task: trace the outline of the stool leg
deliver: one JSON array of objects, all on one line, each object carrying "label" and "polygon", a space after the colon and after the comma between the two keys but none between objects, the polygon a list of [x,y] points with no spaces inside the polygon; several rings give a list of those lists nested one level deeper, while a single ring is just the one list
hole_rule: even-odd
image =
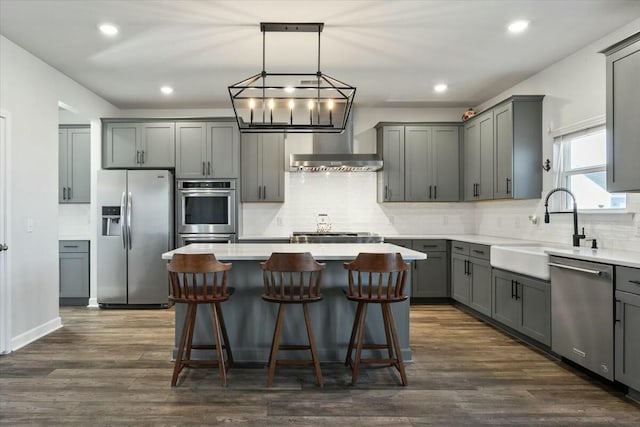
[{"label": "stool leg", "polygon": [[352,379],[352,385],[356,384],[358,378],[360,365],[361,356],[365,332],[365,325],[367,310],[368,303],[363,302],[361,312],[359,326],[359,333],[356,351],[355,360],[353,368]]},{"label": "stool leg", "polygon": [[191,354],[193,342],[193,337],[197,315],[198,305],[194,304],[189,307],[191,308],[189,318],[189,330],[187,339],[186,344],[186,355],[185,360],[190,361],[191,359]]},{"label": "stool leg", "polygon": [[389,321],[397,359],[397,366],[401,377],[402,385],[405,386],[407,385],[407,380],[402,357],[401,350],[399,343],[391,309],[388,303],[383,305],[387,312],[387,316]]},{"label": "stool leg", "polygon": [[351,357],[353,349],[355,342],[357,331],[362,309],[362,304],[360,301],[357,305],[352,331],[349,343],[346,357],[345,362],[345,366],[350,366],[352,362]]},{"label": "stool leg", "polygon": [[385,304],[380,304],[381,308],[385,333],[387,350],[388,350],[388,359],[394,359],[393,351],[393,347],[391,335],[389,318],[385,309]]},{"label": "stool leg", "polygon": [[220,305],[220,303],[214,303],[217,309],[220,325],[221,330],[225,348],[227,355],[227,362],[229,366],[233,365],[233,358],[230,345],[229,340],[223,315]]},{"label": "stool leg", "polygon": [[279,347],[280,337],[284,316],[284,304],[279,304],[278,314],[274,332],[269,361],[268,377],[267,382],[267,386],[272,386],[274,377],[277,355]]},{"label": "stool leg", "polygon": [[215,343],[218,361],[218,365],[220,373],[220,377],[222,386],[227,386],[226,376],[226,372],[224,358],[222,351],[222,345],[220,333],[218,325],[218,314],[217,309],[215,304],[211,304],[211,311],[212,323],[214,331],[215,339]]},{"label": "stool leg", "polygon": [[177,352],[174,367],[171,383],[172,387],[176,385],[179,373],[181,369],[184,349],[190,323],[190,317],[193,305],[189,304],[185,313],[185,315],[180,341]]},{"label": "stool leg", "polygon": [[303,303],[303,309],[305,320],[312,358],[315,369],[318,385],[323,388],[323,380],[318,357],[310,319],[307,303]]}]

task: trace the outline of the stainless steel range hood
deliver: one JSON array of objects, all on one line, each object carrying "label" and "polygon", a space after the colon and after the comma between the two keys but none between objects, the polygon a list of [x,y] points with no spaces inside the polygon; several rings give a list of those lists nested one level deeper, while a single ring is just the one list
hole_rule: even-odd
[{"label": "stainless steel range hood", "polygon": [[336,172],[356,172],[375,171],[382,168],[383,162],[377,154],[354,154],[353,145],[353,127],[351,117],[347,124],[345,131],[341,134],[337,134],[319,133],[313,134],[313,154],[290,154],[290,172],[323,172],[327,171]]}]

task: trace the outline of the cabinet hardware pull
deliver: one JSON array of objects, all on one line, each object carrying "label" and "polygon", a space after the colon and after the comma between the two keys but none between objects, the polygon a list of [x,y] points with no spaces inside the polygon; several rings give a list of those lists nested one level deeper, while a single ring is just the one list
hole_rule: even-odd
[{"label": "cabinet hardware pull", "polygon": [[437,199],[437,185],[434,185],[434,197],[432,198]]},{"label": "cabinet hardware pull", "polygon": [[389,186],[385,185],[384,196],[384,200],[388,200],[388,187]]},{"label": "cabinet hardware pull", "polygon": [[389,188],[389,199],[393,198],[392,197],[392,190],[393,189]]},{"label": "cabinet hardware pull", "polygon": [[485,252],[483,251],[474,249],[473,252],[480,254],[484,254]]},{"label": "cabinet hardware pull", "polygon": [[207,161],[207,175],[211,175],[211,162],[209,161]]},{"label": "cabinet hardware pull", "polygon": [[66,187],[63,187],[63,200],[66,200]]},{"label": "cabinet hardware pull", "polygon": [[68,248],[78,248],[78,245],[63,245],[63,247]]},{"label": "cabinet hardware pull", "polygon": [[436,248],[437,246],[438,245],[432,244],[422,244],[423,248]]},{"label": "cabinet hardware pull", "polygon": [[621,317],[619,317],[620,312],[621,314],[621,309],[622,303],[620,300],[616,300],[615,317],[615,322],[621,322]]},{"label": "cabinet hardware pull", "polygon": [[638,280],[629,280],[629,282],[633,284],[640,285],[640,281]]},{"label": "cabinet hardware pull", "polygon": [[517,300],[521,299],[520,298],[518,294],[518,289],[519,283],[518,281],[514,281],[515,287],[515,299]]},{"label": "cabinet hardware pull", "polygon": [[461,250],[463,250],[463,247],[461,246],[454,246],[454,249]]},{"label": "cabinet hardware pull", "polygon": [[467,260],[465,260],[465,273],[466,275],[470,275],[470,262]]},{"label": "cabinet hardware pull", "polygon": [[145,162],[145,158],[144,160],[145,155],[145,151],[143,149],[141,152],[141,164],[144,164]]},{"label": "cabinet hardware pull", "polygon": [[68,200],[71,200],[72,198],[72,191],[71,187],[67,187],[67,194]]},{"label": "cabinet hardware pull", "polygon": [[266,200],[266,186],[267,185],[263,186],[263,200]]},{"label": "cabinet hardware pull", "polygon": [[510,186],[511,180],[512,179],[506,178],[506,194],[510,194],[511,192]]},{"label": "cabinet hardware pull", "polygon": [[205,166],[205,161],[203,161],[202,164],[202,174],[203,176],[206,175]]},{"label": "cabinet hardware pull", "polygon": [[136,164],[140,164],[140,152],[138,149],[136,152]]},{"label": "cabinet hardware pull", "polygon": [[429,199],[432,199],[432,187],[430,184],[429,189]]},{"label": "cabinet hardware pull", "polygon": [[513,300],[514,296],[514,280],[511,280],[511,297]]}]

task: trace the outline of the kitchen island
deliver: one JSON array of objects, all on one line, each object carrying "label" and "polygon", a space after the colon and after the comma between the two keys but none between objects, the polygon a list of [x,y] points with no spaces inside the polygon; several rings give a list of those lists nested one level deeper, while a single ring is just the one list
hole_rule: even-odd
[{"label": "kitchen island", "polygon": [[[355,313],[356,304],[347,300],[343,292],[347,287],[347,273],[342,264],[354,259],[361,252],[399,252],[407,262],[426,259],[426,254],[387,243],[365,244],[301,244],[233,243],[228,244],[192,244],[164,253],[161,258],[168,260],[176,253],[214,253],[218,260],[232,263],[233,267],[229,273],[229,286],[235,287],[235,293],[222,306],[233,355],[236,362],[250,362],[267,363],[277,314],[278,305],[265,302],[261,298],[263,288],[262,273],[259,263],[268,259],[272,252],[310,252],[318,262],[327,263],[322,278],[323,301],[308,305],[320,361],[344,361]],[[411,360],[409,341],[409,300],[391,305],[404,360]],[[281,342],[308,342],[301,308],[292,306],[287,311]],[[214,343],[209,306],[202,305],[198,311],[194,336],[194,344]],[[366,339],[380,343],[385,341],[381,312],[375,303],[368,309]],[[185,305],[178,303],[175,307],[175,330],[174,357],[177,348],[185,314]],[[309,356],[303,352],[292,352],[282,351],[278,358],[305,358]],[[405,290],[408,296],[411,291],[411,272],[410,268]],[[198,352],[207,350],[192,350],[197,358]],[[199,357],[212,357],[211,353]]]}]

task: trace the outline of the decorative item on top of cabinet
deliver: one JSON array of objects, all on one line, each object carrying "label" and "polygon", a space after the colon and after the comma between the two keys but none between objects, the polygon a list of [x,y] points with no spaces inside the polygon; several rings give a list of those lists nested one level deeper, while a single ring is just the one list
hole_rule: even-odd
[{"label": "decorative item on top of cabinet", "polygon": [[284,202],[284,134],[266,134],[246,133],[241,135],[241,180],[242,202]]},{"label": "decorative item on top of cabinet", "polygon": [[459,152],[460,148],[460,125],[448,123],[406,123],[402,124],[381,122],[376,125],[377,133],[377,152],[382,154],[384,165],[382,170],[378,171],[378,202],[409,201],[458,201],[460,192]]},{"label": "decorative item on top of cabinet", "polygon": [[615,380],[620,382],[640,392],[640,339],[637,339],[640,335],[640,269],[616,266],[615,271],[616,276],[615,281],[616,290],[615,295],[615,324],[614,328],[615,338]]},{"label": "decorative item on top of cabinet", "polygon": [[181,179],[220,178],[239,178],[240,160],[240,152],[239,131],[235,122],[176,122],[176,178]]},{"label": "decorative item on top of cabinet", "polygon": [[103,168],[175,168],[175,122],[150,121],[143,122],[129,121],[125,119],[102,119],[103,125]]},{"label": "decorative item on top of cabinet", "polygon": [[90,203],[90,166],[91,158],[90,127],[86,126],[68,126],[59,126],[59,203],[63,204],[72,203]]},{"label": "decorative item on top of cabinet", "polygon": [[540,197],[542,186],[542,175],[540,167],[542,158],[542,95],[515,95],[471,119],[465,124],[464,145],[464,197],[466,201],[510,198],[521,199]]},{"label": "decorative item on top of cabinet", "polygon": [[453,299],[476,310],[484,315],[491,316],[491,268],[489,259],[490,255],[490,250],[489,246],[457,241],[451,241],[451,295]]},{"label": "decorative item on top of cabinet", "polygon": [[89,298],[89,241],[61,240],[59,243],[59,284],[60,288],[59,303],[61,306],[68,305],[87,305]]},{"label": "decorative item on top of cabinet", "polygon": [[640,106],[640,32],[631,36],[600,52],[606,54],[606,104],[607,170],[607,191],[612,192],[640,192],[640,175],[637,168],[637,160],[640,156],[640,122],[637,117]]}]

